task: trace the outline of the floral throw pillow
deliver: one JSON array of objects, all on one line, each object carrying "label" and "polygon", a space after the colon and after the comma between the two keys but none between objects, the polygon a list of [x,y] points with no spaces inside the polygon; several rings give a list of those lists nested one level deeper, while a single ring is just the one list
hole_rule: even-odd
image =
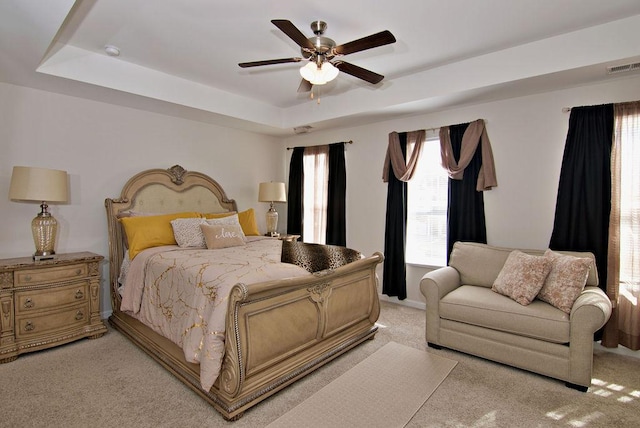
[{"label": "floral throw pillow", "polygon": [[240,225],[226,224],[228,225],[217,225],[201,224],[200,226],[204,235],[206,243],[206,247],[209,249],[218,249],[245,245],[245,236]]},{"label": "floral throw pillow", "polygon": [[514,250],[509,255],[501,271],[495,281],[491,289],[495,292],[507,296],[522,305],[527,305],[531,303],[542,288],[547,277],[552,267],[552,263],[549,258],[530,255],[524,253],[518,250]]},{"label": "floral throw pillow", "polygon": [[570,313],[574,303],[581,293],[585,286],[592,263],[591,259],[572,256],[558,253],[548,249],[543,256],[552,261],[552,268],[537,298],[550,304],[566,313]]}]

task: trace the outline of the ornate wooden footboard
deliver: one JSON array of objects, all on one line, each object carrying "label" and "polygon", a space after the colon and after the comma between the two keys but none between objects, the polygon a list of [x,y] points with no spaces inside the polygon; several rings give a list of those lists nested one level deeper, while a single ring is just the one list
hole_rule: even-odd
[{"label": "ornate wooden footboard", "polygon": [[[220,374],[212,389],[207,392],[200,387],[199,366],[185,361],[182,349],[126,313],[121,312],[118,280],[124,247],[122,232],[117,217],[123,212],[143,208],[156,212],[168,212],[211,209],[210,205],[217,206],[217,211],[236,211],[235,201],[228,199],[218,184],[203,174],[187,172],[177,166],[167,170],[149,170],[134,176],[124,187],[120,199],[106,199],[110,244],[110,284],[113,313],[109,320],[112,326],[125,335],[220,412],[226,419],[237,419],[247,409],[357,345],[375,334],[379,308],[377,289],[376,266],[384,260],[382,254],[378,253],[332,270],[324,270],[309,276],[250,284],[236,284],[231,291],[226,322],[225,356]],[[202,193],[200,187],[210,191],[215,201],[203,208]],[[162,194],[163,202],[156,204],[150,201]],[[170,201],[172,193],[176,195],[177,204]],[[197,195],[194,199],[184,196],[190,193]],[[168,193],[153,186],[169,189]]]}]

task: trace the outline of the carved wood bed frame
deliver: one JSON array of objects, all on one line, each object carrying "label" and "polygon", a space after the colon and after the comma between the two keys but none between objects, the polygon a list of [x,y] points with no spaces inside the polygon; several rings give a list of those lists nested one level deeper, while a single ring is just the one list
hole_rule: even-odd
[{"label": "carved wood bed frame", "polygon": [[335,269],[318,272],[310,276],[250,284],[236,284],[231,291],[226,321],[225,355],[220,375],[210,391],[200,388],[199,365],[186,362],[181,348],[132,317],[119,310],[121,301],[118,291],[118,279],[125,249],[124,234],[118,218],[119,213],[130,210],[160,213],[188,211],[209,212],[238,211],[235,201],[227,198],[225,192],[215,180],[201,173],[187,171],[177,165],[167,169],[150,169],[133,176],[124,186],[119,198],[105,200],[109,235],[110,294],[113,313],[109,319],[109,323],[209,403],[228,420],[240,419],[244,411],[364,341],[373,338],[377,330],[375,323],[380,313],[375,268],[383,259],[381,252]]}]

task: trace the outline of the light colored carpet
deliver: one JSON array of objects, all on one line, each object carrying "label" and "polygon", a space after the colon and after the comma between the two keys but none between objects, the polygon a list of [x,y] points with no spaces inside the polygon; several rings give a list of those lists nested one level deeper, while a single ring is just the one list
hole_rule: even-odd
[{"label": "light colored carpet", "polygon": [[[50,350],[23,355],[13,362],[0,365],[0,426],[16,428],[53,427],[76,428],[128,427],[135,428],[195,427],[260,428],[268,425],[316,393],[388,343],[393,341],[420,351],[458,361],[457,365],[407,424],[407,428],[570,427],[637,427],[640,413],[640,359],[598,350],[594,352],[593,385],[586,394],[565,387],[562,382],[453,351],[427,348],[425,342],[425,311],[381,301],[380,328],[374,340],[367,341],[249,410],[236,422],[227,422],[217,412],[119,333],[112,330],[98,340],[82,340]],[[400,402],[405,399],[405,393],[387,398]]]},{"label": "light colored carpet", "polygon": [[389,342],[380,349],[268,426],[270,428],[291,428],[356,427],[381,428],[404,427],[456,365],[455,361],[435,355],[393,342]]}]

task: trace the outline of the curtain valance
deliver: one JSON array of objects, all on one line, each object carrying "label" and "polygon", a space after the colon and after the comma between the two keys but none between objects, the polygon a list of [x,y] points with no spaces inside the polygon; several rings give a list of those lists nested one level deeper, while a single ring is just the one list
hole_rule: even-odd
[{"label": "curtain valance", "polygon": [[383,172],[383,182],[389,182],[389,165],[391,164],[395,177],[404,182],[409,181],[413,175],[426,134],[426,130],[415,131],[407,132],[407,146],[415,145],[408,161],[406,160],[401,148],[400,143],[399,135],[396,131],[389,133],[389,143],[384,163]]},{"label": "curtain valance", "polygon": [[494,160],[490,143],[485,127],[484,120],[479,119],[469,124],[463,136],[459,162],[454,157],[449,134],[449,126],[440,127],[440,141],[441,147],[442,165],[447,171],[450,178],[456,180],[462,180],[465,168],[470,164],[479,143],[481,147],[482,163],[478,176],[476,188],[477,191],[489,190],[497,185]]}]

